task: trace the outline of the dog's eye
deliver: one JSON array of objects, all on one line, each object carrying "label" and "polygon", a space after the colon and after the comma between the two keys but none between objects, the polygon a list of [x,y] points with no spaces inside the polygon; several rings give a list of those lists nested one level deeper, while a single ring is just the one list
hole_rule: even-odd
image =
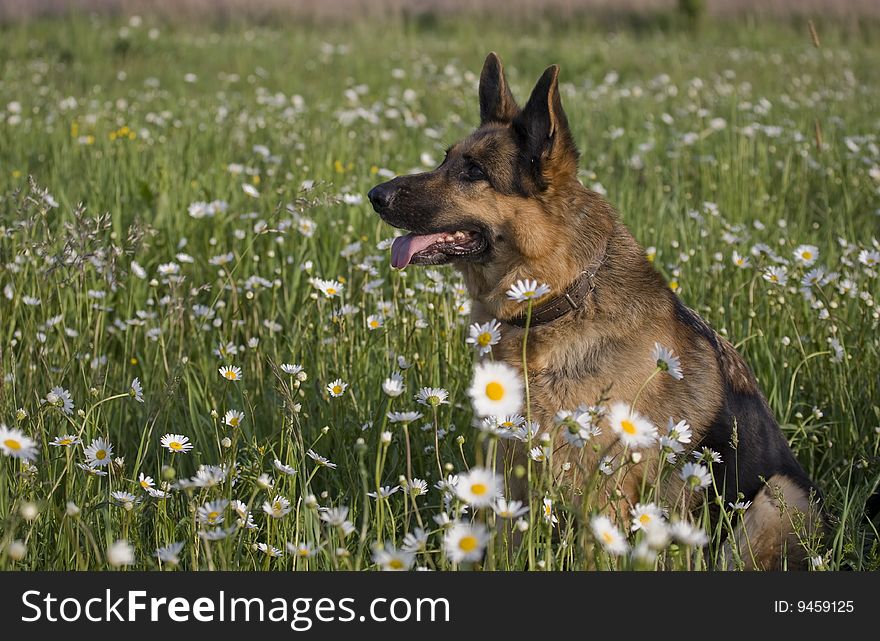
[{"label": "dog's eye", "polygon": [[488,179],[482,168],[470,161],[465,167],[465,168],[461,175],[463,179],[471,182],[484,181]]}]

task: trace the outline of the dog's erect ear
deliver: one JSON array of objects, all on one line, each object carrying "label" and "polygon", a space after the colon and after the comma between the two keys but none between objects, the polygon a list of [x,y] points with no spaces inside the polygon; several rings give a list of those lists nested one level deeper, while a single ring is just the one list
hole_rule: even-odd
[{"label": "dog's erect ear", "polygon": [[553,65],[546,69],[534,88],[526,105],[513,122],[514,129],[520,137],[521,143],[531,165],[540,173],[546,174],[549,169],[576,174],[578,155],[561,102],[558,84],[559,66]]},{"label": "dog's erect ear", "polygon": [[519,109],[507,83],[500,58],[495,52],[491,52],[486,58],[480,78],[479,90],[480,108],[480,119],[481,125],[491,122],[509,123],[519,113]]}]

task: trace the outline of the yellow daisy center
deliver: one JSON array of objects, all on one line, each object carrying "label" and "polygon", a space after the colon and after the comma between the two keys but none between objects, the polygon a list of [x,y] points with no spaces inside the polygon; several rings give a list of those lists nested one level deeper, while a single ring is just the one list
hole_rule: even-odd
[{"label": "yellow daisy center", "polygon": [[106,458],[107,454],[106,450],[101,449],[96,451],[95,455],[95,459],[99,460],[103,460]]},{"label": "yellow daisy center", "polygon": [[614,539],[613,535],[609,532],[603,532],[601,536],[603,541],[607,544],[609,545],[613,543]]},{"label": "yellow daisy center", "polygon": [[140,485],[145,489],[149,488],[150,486],[150,484],[146,481],[140,481]]},{"label": "yellow daisy center", "polygon": [[535,295],[535,291],[533,290],[528,290],[523,293],[523,296],[527,298],[531,298]]},{"label": "yellow daisy center", "polygon": [[327,295],[332,296],[336,294],[337,292],[336,288],[330,287],[326,290]]},{"label": "yellow daisy center", "polygon": [[236,373],[232,370],[227,370],[224,374],[225,378],[229,380],[235,380],[237,377]]},{"label": "yellow daisy center", "polygon": [[651,520],[651,516],[648,514],[642,514],[639,518],[639,520],[643,525],[649,523]]},{"label": "yellow daisy center", "polygon": [[488,490],[487,484],[482,483],[475,483],[471,485],[471,492],[477,496],[481,496],[485,494]]},{"label": "yellow daisy center", "polygon": [[472,535],[466,535],[460,539],[458,546],[462,551],[467,552],[471,552],[475,550],[478,546],[478,541],[476,537]]},{"label": "yellow daisy center", "polygon": [[334,385],[332,389],[333,393],[337,395],[341,394],[343,390],[341,386],[337,385]]},{"label": "yellow daisy center", "polygon": [[630,435],[636,435],[637,431],[635,424],[627,419],[623,419],[620,424],[622,430],[626,433]]},{"label": "yellow daisy center", "polygon": [[378,321],[374,320],[373,320],[369,322],[371,328],[377,328],[379,325]]},{"label": "yellow daisy center", "polygon": [[59,442],[60,445],[69,445],[72,443],[72,439],[66,438],[65,439],[61,439]]},{"label": "yellow daisy center", "polygon": [[274,502],[273,505],[273,510],[276,511],[280,511],[282,510],[282,506],[280,502]]},{"label": "yellow daisy center", "polygon": [[400,559],[394,558],[388,562],[388,567],[395,570],[404,569],[404,563]]},{"label": "yellow daisy center", "polygon": [[308,549],[301,549],[297,551],[297,555],[301,557],[306,557],[310,554]]},{"label": "yellow daisy center", "polygon": [[802,255],[802,257],[806,260],[810,260],[812,257],[812,252],[808,251],[804,251]]},{"label": "yellow daisy center", "polygon": [[488,346],[492,339],[492,335],[488,332],[482,332],[478,337],[477,341],[480,346]]},{"label": "yellow daisy center", "polygon": [[210,522],[214,522],[219,516],[219,512],[213,511],[208,514],[207,519]]},{"label": "yellow daisy center", "polygon": [[4,441],[4,445],[8,448],[12,450],[21,450],[21,443],[14,439],[9,438]]},{"label": "yellow daisy center", "polygon": [[181,450],[183,446],[180,442],[176,441],[173,441],[169,443],[169,448],[173,450],[177,451]]},{"label": "yellow daisy center", "polygon": [[232,417],[229,421],[230,426],[237,427],[239,423],[239,419],[236,417]]},{"label": "yellow daisy center", "polygon": [[492,381],[486,385],[485,391],[486,395],[490,400],[495,401],[500,401],[504,396],[504,388],[502,384],[496,381]]}]

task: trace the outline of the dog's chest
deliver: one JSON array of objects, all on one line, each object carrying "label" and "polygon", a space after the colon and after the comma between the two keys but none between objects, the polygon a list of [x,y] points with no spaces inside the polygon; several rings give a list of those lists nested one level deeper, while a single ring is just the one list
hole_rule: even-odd
[{"label": "dog's chest", "polygon": [[[617,341],[609,338],[580,335],[574,337],[552,336],[530,341],[528,353],[528,372],[532,415],[546,428],[558,410],[575,410],[579,405],[606,403],[613,400],[632,401],[641,385],[651,373],[653,363],[647,358],[634,358],[634,346],[631,342]],[[499,356],[518,369],[522,369],[522,346],[521,338],[500,346]]]}]

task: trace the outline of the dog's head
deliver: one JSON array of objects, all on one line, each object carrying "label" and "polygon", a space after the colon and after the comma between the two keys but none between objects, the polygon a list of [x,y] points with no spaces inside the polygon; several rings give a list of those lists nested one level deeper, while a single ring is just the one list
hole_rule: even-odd
[{"label": "dog's head", "polygon": [[566,222],[560,218],[561,203],[576,183],[578,155],[560,99],[557,66],[547,68],[535,86],[526,105],[521,109],[510,92],[499,57],[492,52],[485,61],[479,84],[480,126],[468,137],[449,148],[442,163],[432,171],[395,178],[373,188],[368,194],[372,205],[383,220],[410,233],[395,240],[392,249],[392,266],[401,269],[412,263],[434,265],[455,262],[484,268],[502,262],[498,275],[516,270],[516,265],[546,255],[559,233],[565,233]]}]

